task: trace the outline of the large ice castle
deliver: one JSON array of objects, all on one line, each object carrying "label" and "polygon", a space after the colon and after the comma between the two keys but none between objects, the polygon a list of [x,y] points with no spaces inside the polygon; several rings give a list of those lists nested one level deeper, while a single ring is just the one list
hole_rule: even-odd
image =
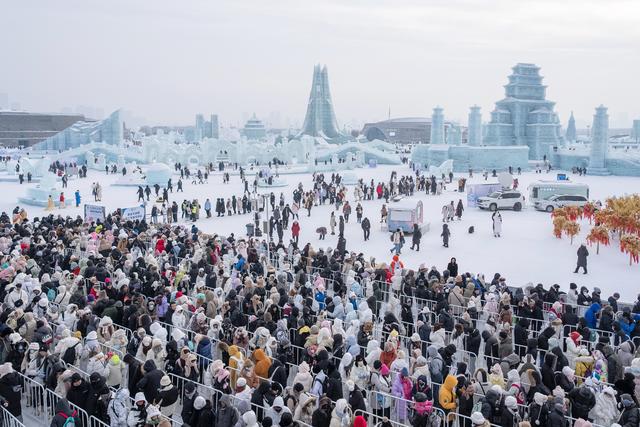
[{"label": "large ice castle", "polygon": [[533,64],[519,63],[512,68],[513,72],[509,77],[509,83],[505,86],[505,98],[497,102],[495,108],[491,113],[491,120],[487,125],[483,144],[489,146],[503,146],[516,145],[529,147],[529,159],[540,160],[550,155],[554,147],[558,147],[562,143],[561,128],[558,117],[553,110],[555,103],[545,99],[546,91],[546,86],[542,84],[542,78],[539,74],[540,68]]}]

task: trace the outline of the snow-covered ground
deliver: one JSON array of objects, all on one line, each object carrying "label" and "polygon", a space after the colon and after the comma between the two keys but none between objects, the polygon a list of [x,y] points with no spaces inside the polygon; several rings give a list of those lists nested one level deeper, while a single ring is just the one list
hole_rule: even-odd
[{"label": "snow-covered ground", "polygon": [[[522,212],[503,211],[503,238],[493,238],[490,213],[476,208],[466,208],[466,194],[456,193],[457,186],[450,184],[448,190],[439,196],[415,194],[424,201],[426,220],[431,222],[431,230],[423,235],[420,253],[410,250],[410,235],[400,257],[408,268],[416,268],[423,263],[444,269],[451,257],[456,257],[462,271],[485,274],[488,279],[498,272],[505,276],[509,285],[524,286],[528,283],[542,283],[547,287],[557,282],[564,290],[572,282],[592,288],[598,285],[606,297],[617,290],[625,301],[635,301],[639,290],[636,286],[640,277],[640,265],[629,266],[629,258],[620,252],[615,240],[610,247],[600,247],[600,254],[596,255],[595,247],[589,249],[589,275],[574,274],[577,248],[589,229],[587,221],[583,223],[582,231],[571,246],[568,238],[557,239],[553,236],[550,214],[537,211],[528,205]],[[363,201],[364,213],[372,223],[371,240],[364,242],[361,228],[355,219],[355,203],[350,221],[344,229],[348,249],[373,257],[379,262],[391,261],[389,234],[381,229],[379,222],[382,201]],[[80,189],[83,203],[92,201],[90,189],[91,183],[97,180],[104,186],[102,203],[110,211],[116,208],[136,206],[136,187],[111,186],[120,175],[106,175],[102,172],[89,171],[88,178],[70,181],[66,194],[68,203],[72,201],[75,190]],[[216,173],[203,185],[193,185],[185,180],[184,193],[170,193],[170,200],[199,199],[202,206],[208,196],[214,205],[217,197],[242,196],[243,186],[237,175],[231,177],[231,183],[223,185],[221,175]],[[624,177],[599,177],[570,175],[573,181],[589,184],[591,199],[604,201],[606,197],[637,192],[640,187],[640,178]],[[301,227],[300,244],[311,242],[315,248],[337,247],[337,236],[326,235],[326,241],[320,241],[315,231],[320,226],[328,227],[331,205],[313,207],[311,218],[301,209],[300,221]],[[201,230],[227,235],[232,232],[237,236],[246,234],[245,224],[252,222],[249,215],[205,219],[203,210],[197,225]],[[451,236],[449,248],[443,248],[441,238],[441,207],[453,200],[456,204],[458,199],[462,199],[466,209],[461,220],[450,224]],[[400,175],[412,173],[407,166],[383,166],[354,170],[355,175],[368,181],[388,181],[391,171],[396,170]],[[0,210],[10,212],[16,205],[17,198],[24,195],[29,185],[1,182]],[[311,174],[283,175],[289,186],[273,189],[277,197],[283,191],[287,202],[291,201],[292,190],[300,181],[307,190],[311,185]],[[519,177],[520,186],[525,192],[529,183],[538,179],[554,179],[555,175],[526,173]],[[44,214],[44,208],[27,206],[30,218]],[[82,205],[59,212],[67,215],[82,215]],[[484,182],[481,176],[475,175],[469,182]],[[470,225],[475,226],[475,233],[469,235],[467,231]],[[349,187],[348,200],[353,201],[352,187]],[[286,243],[290,235],[288,230],[285,234]]]}]

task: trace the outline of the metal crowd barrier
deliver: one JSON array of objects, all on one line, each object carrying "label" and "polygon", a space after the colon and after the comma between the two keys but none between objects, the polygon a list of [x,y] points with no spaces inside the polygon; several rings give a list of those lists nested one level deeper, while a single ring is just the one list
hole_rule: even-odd
[{"label": "metal crowd barrier", "polygon": [[3,406],[5,405],[0,405],[0,426],[5,427],[24,427],[22,420],[16,417],[8,411],[9,410]]}]

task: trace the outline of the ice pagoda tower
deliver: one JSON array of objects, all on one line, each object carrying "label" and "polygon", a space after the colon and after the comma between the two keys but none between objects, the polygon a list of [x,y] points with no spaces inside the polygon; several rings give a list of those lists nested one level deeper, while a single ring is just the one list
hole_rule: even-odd
[{"label": "ice pagoda tower", "polygon": [[496,103],[496,108],[492,111],[490,122],[487,126],[487,133],[484,141],[484,145],[503,146],[515,145],[520,146],[529,146],[529,159],[541,159],[551,153],[553,147],[559,146],[562,142],[559,119],[553,110],[555,103],[545,99],[546,91],[546,86],[542,84],[542,78],[539,74],[540,68],[533,64],[519,63],[512,68],[513,72],[509,77],[509,83],[505,86],[505,98]]},{"label": "ice pagoda tower", "polygon": [[565,137],[568,142],[575,142],[576,140],[576,129],[574,116],[572,111],[569,119]]},{"label": "ice pagoda tower", "polygon": [[298,136],[307,135],[315,137],[321,137],[330,140],[343,137],[339,130],[332,102],[328,79],[328,73],[326,65],[322,67],[318,64],[314,69],[312,84],[304,124],[300,133]]},{"label": "ice pagoda tower", "polygon": [[587,169],[588,174],[593,175],[610,175],[609,171],[606,167],[606,162],[608,143],[608,119],[607,108],[601,105],[596,108],[596,113],[593,118],[592,135],[591,148],[589,160],[589,165]]}]

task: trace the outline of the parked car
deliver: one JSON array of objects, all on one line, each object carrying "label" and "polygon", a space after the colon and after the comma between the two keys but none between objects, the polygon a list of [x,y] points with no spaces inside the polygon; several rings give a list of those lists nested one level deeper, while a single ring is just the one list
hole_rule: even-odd
[{"label": "parked car", "polygon": [[497,191],[483,197],[479,197],[476,202],[481,209],[488,209],[492,211],[495,211],[499,209],[512,209],[516,211],[520,211],[524,205],[524,196],[518,191]]},{"label": "parked car", "polygon": [[542,211],[551,212],[555,209],[567,206],[576,206],[583,207],[588,201],[587,197],[579,195],[555,195],[545,200],[540,200],[536,201],[534,205],[535,209]]}]

